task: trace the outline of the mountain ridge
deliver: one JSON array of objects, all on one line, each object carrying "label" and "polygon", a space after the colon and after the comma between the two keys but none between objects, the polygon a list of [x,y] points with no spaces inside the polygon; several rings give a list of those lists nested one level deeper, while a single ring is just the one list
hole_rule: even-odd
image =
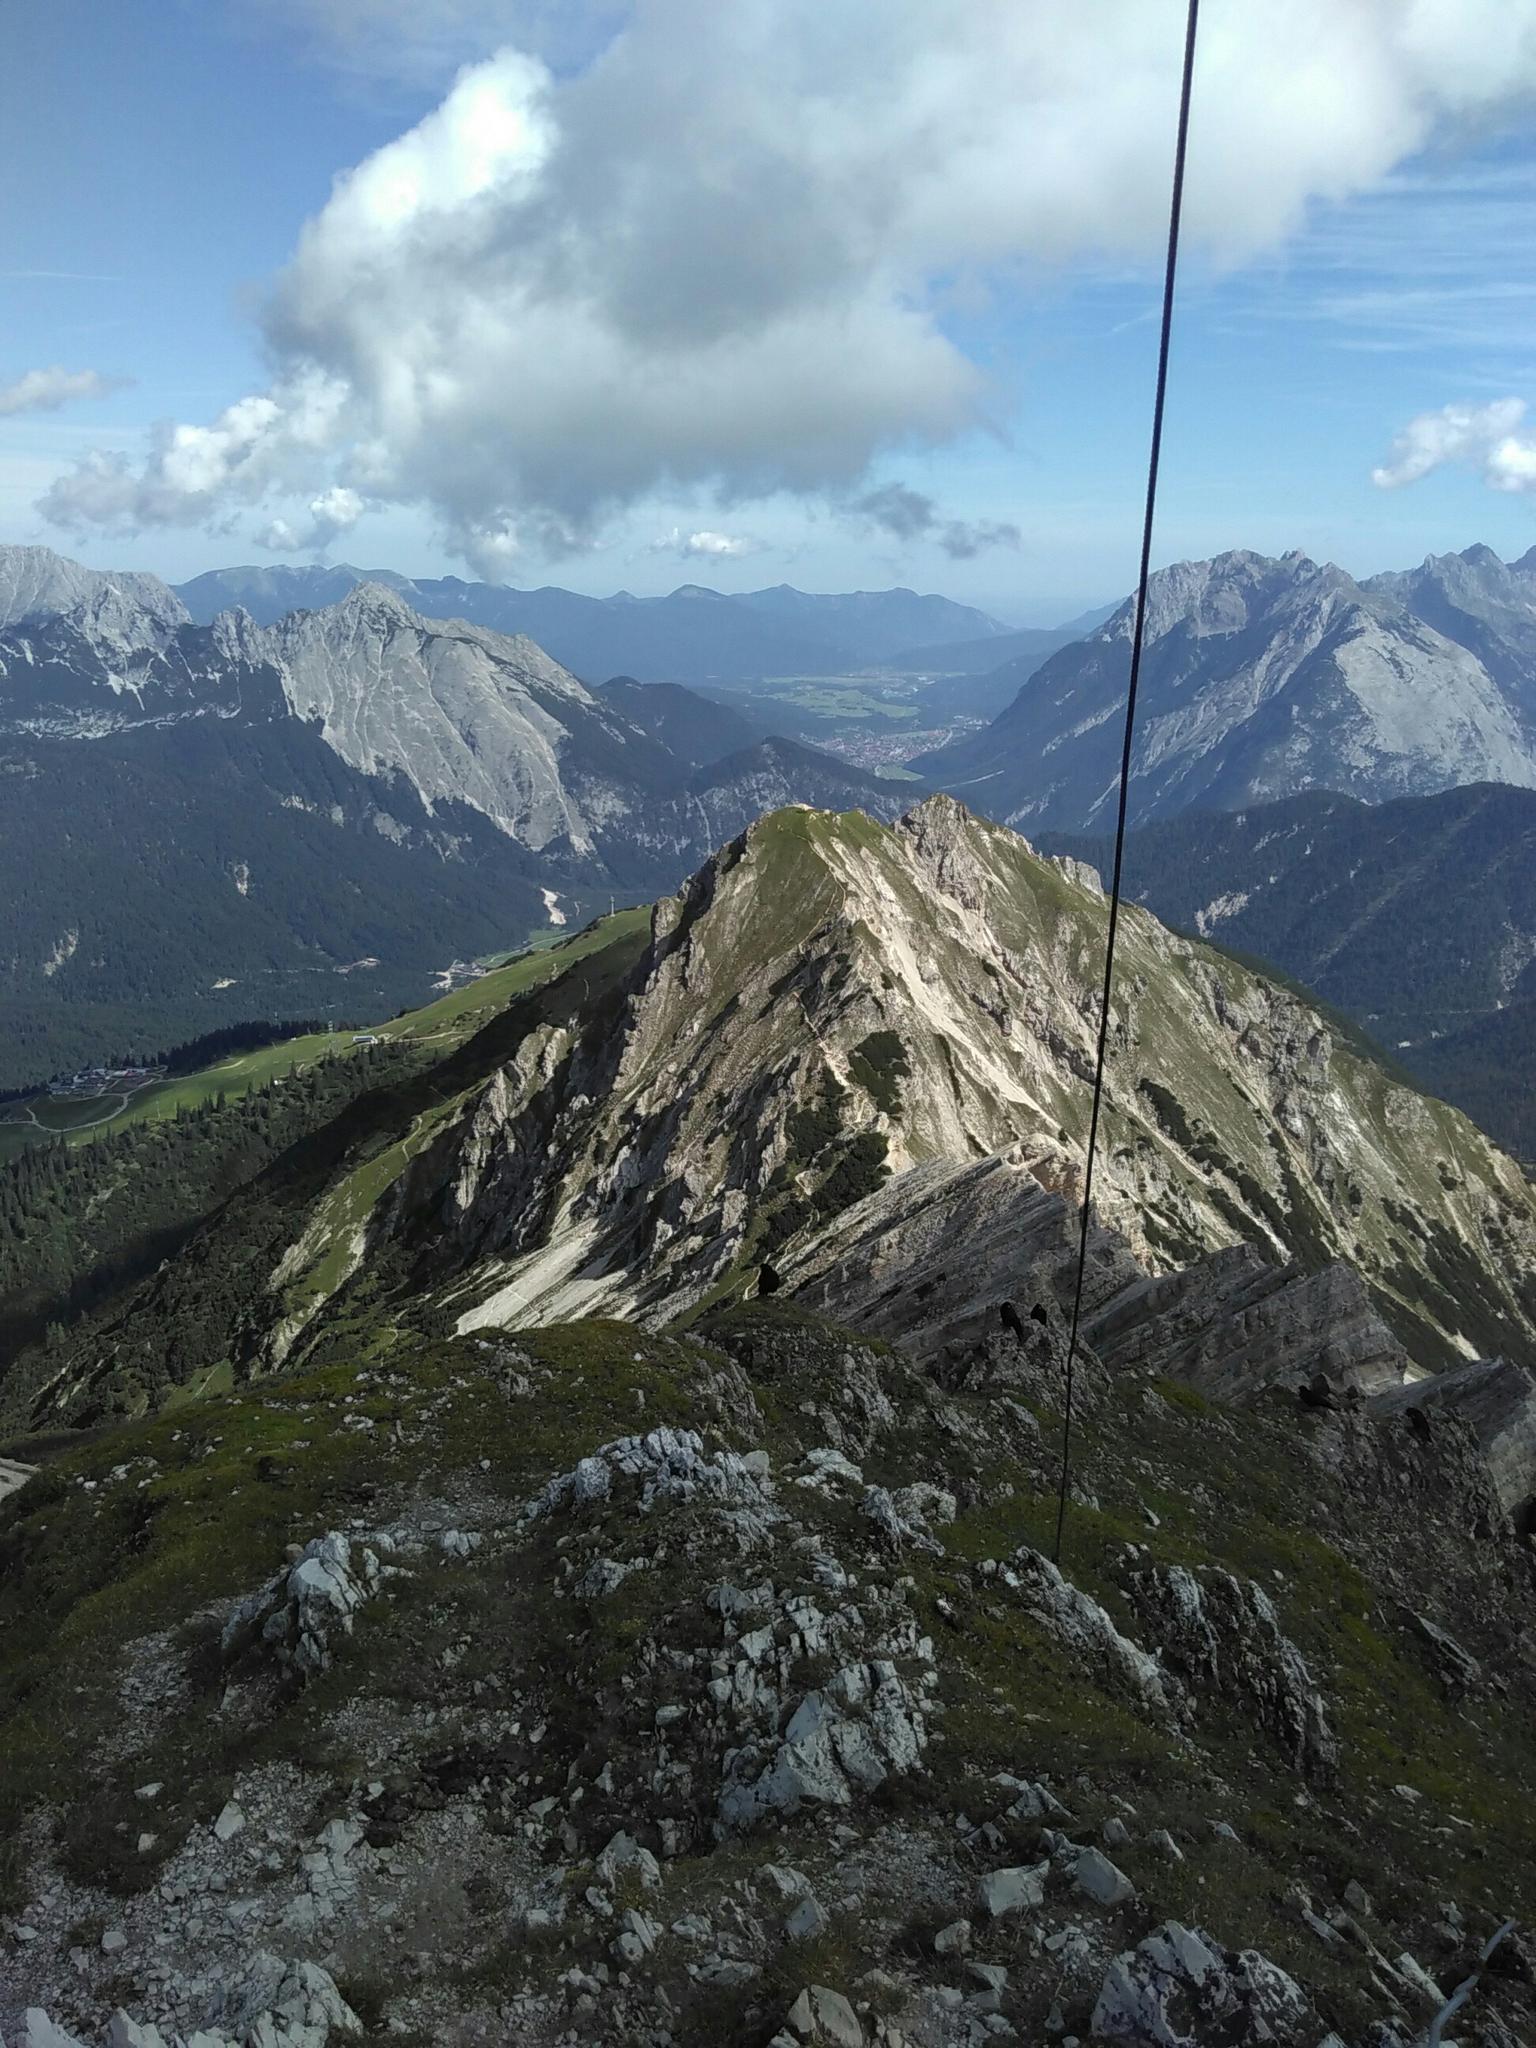
[{"label": "mountain ridge", "polygon": [[[284,1258],[272,1357],[284,1357],[321,1303],[308,1281],[318,1259],[337,1275],[413,1244],[410,1290],[438,1296],[461,1330],[601,1313],[646,1318],[705,1300],[761,1246],[810,1228],[821,1175],[858,1194],[933,1161],[965,1162],[1018,1148],[1032,1178],[1069,1194],[1080,1178],[1104,898],[1095,881],[937,797],[892,826],[794,809],[751,827],[654,912],[651,947],[595,1043],[574,1025],[535,1035],[449,1126],[439,1128],[335,1268],[326,1232]],[[1536,1200],[1518,1169],[1457,1113],[1416,1095],[1342,1045],[1304,1001],[1129,911],[1099,1178],[1101,1215],[1154,1269],[1248,1238],[1281,1255],[1350,1259],[1416,1357],[1446,1359],[1536,1340],[1536,1297],[1520,1276],[1536,1249]],[[831,1118],[820,1168],[801,1155],[821,1114]],[[1475,1299],[1454,1276],[1462,1256],[1480,1272]]]},{"label": "mountain ridge", "polygon": [[341,565],[324,568],[271,567],[211,571],[177,588],[194,619],[206,624],[233,603],[244,605],[261,624],[273,624],[289,611],[335,603],[360,581],[385,582],[400,592],[420,615],[454,619],[532,638],[565,667],[592,683],[621,672],[647,681],[716,682],[792,673],[837,673],[896,654],[921,637],[989,636],[1009,630],[985,613],[941,596],[894,588],[883,592],[803,593],[785,585],[734,595],[684,583],[663,597],[639,598],[622,592],[604,600],[550,586],[532,590],[467,582],[456,577],[418,579]]},{"label": "mountain ridge", "polygon": [[[1536,787],[1536,707],[1525,692],[1492,673],[1472,646],[1444,634],[1403,605],[1396,591],[1357,583],[1343,571],[1293,552],[1277,559],[1237,549],[1203,562],[1175,564],[1152,577],[1129,816],[1137,824],[1193,806],[1229,809],[1317,787],[1373,799],[1426,793],[1460,783],[1495,780]],[[1051,830],[1092,830],[1112,804],[1134,603],[1129,600],[1098,630],[1046,660],[992,726],[908,763],[913,773],[972,798],[1003,822]]]},{"label": "mountain ridge", "polygon": [[[533,643],[469,623],[421,619],[392,586],[359,584],[336,605],[263,626],[238,609],[200,627],[143,607],[109,580],[0,635],[0,763],[10,798],[6,824],[15,884],[5,911],[0,1003],[17,1030],[0,1086],[21,1086],[124,1045],[160,1045],[258,1011],[305,1016],[330,1008],[338,990],[324,979],[365,957],[374,963],[344,993],[377,1016],[418,994],[455,956],[514,947],[543,925],[669,887],[759,810],[802,797],[895,811],[902,790],[807,746],[789,746],[677,686],[631,721],[616,692],[592,692]],[[148,924],[144,878],[162,876],[164,929]],[[713,749],[676,742],[693,719],[717,735]],[[58,1055],[46,1055],[46,1018],[59,1012]],[[110,880],[126,857],[133,877],[125,889]]]},{"label": "mountain ridge", "polygon": [[1485,2048],[1524,2039],[1536,2015],[1523,1935],[1508,1968],[1477,1974],[1490,1940],[1533,1902],[1532,1709],[1536,1702],[1536,1395],[1532,1193],[1473,1128],[1334,1043],[1305,1001],[1127,908],[1102,1153],[1107,1213],[1089,1220],[1066,1487],[1061,1412],[1104,899],[1093,877],[934,797],[898,826],[795,808],[753,824],[651,915],[588,934],[449,1047],[419,1018],[413,1064],[370,1046],[340,1113],[295,1102],[298,1135],[132,1293],[28,1351],[4,1382],[0,1571],[0,1908],[24,1935],[0,1945],[0,2021],[48,2047],[377,2040],[822,2043],[848,2048],[972,2048],[991,2037],[1387,2048],[1473,1983]]}]

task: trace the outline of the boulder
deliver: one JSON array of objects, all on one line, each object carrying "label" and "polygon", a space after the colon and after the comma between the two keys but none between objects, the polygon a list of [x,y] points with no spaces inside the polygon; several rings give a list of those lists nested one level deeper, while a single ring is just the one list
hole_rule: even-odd
[{"label": "boulder", "polygon": [[802,2042],[831,2044],[831,2048],[863,2048],[864,2037],[861,2024],[845,1996],[825,1986],[811,1985],[802,1990],[791,2007],[787,2019],[788,2030]]},{"label": "boulder", "polygon": [[167,2044],[159,2029],[147,2023],[139,2022],[120,2009],[113,2014],[108,2026],[107,2043],[109,2048],[167,2048]]},{"label": "boulder", "polygon": [[1078,1852],[1073,1867],[1073,1880],[1077,1888],[1102,1907],[1114,1907],[1134,1897],[1135,1889],[1128,1877],[1098,1849],[1089,1847]]},{"label": "boulder", "polygon": [[1228,2048],[1274,2044],[1274,2048],[1311,2048],[1318,2030],[1306,1996],[1289,1976],[1253,1949],[1233,1956],[1202,1931],[1170,1921],[1114,1960],[1105,1976],[1092,2016],[1091,2033],[1096,2040],[1134,2044],[1134,2048],[1203,2048],[1218,2040]]},{"label": "boulder", "polygon": [[596,1866],[598,1877],[610,1887],[622,1876],[634,1871],[646,1889],[655,1889],[661,1885],[661,1871],[655,1855],[626,1832],[620,1831],[611,1838],[597,1859]]},{"label": "boulder", "polygon": [[1034,1866],[1017,1866],[1000,1869],[982,1876],[978,1883],[977,1896],[981,1912],[988,1918],[997,1919],[1038,1908],[1043,1904],[1046,1884],[1051,1867],[1048,1859]]},{"label": "boulder", "polygon": [[1482,1668],[1478,1661],[1452,1636],[1427,1616],[1411,1611],[1409,1617],[1413,1627],[1428,1646],[1441,1681],[1449,1692],[1457,1694],[1471,1690],[1482,1682]]},{"label": "boulder", "polygon": [[812,1939],[824,1932],[829,1924],[828,1916],[814,1896],[807,1893],[798,1900],[786,1918],[783,1929],[786,1940],[797,1941]]},{"label": "boulder", "polygon": [[933,1940],[933,1947],[936,1954],[942,1957],[962,1956],[969,1950],[972,1936],[972,1927],[969,1920],[960,1918],[939,1929]]},{"label": "boulder", "polygon": [[84,2044],[53,2022],[45,2010],[35,2007],[25,2009],[22,2020],[18,2048],[84,2048]]}]

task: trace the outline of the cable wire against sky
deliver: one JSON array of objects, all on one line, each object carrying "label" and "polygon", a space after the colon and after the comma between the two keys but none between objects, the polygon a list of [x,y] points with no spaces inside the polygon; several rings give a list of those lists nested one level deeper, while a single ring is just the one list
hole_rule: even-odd
[{"label": "cable wire against sky", "polygon": [[1130,777],[1162,439],[1199,5],[1199,0],[1188,0],[1187,16],[1169,220],[1160,335],[1137,594],[1131,650],[1099,1028],[1081,1210],[1077,1268],[1067,1356],[1060,1482],[1053,1559],[1059,1566],[1069,1491],[1074,1379],[1086,1271],[1093,1176],[1105,1074],[1115,946],[1118,928]]}]

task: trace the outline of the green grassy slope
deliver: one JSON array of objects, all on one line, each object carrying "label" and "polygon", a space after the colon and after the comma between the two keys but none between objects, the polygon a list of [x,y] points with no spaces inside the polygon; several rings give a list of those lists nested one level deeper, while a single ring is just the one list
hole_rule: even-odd
[{"label": "green grassy slope", "polygon": [[359,1093],[400,1088],[436,1069],[515,1002],[589,959],[645,933],[648,912],[627,910],[554,946],[524,953],[470,985],[381,1026],[371,1047],[321,1033],[252,1052],[142,1090],[106,1125],[63,1132],[67,1145],[40,1150],[38,1130],[0,1170],[0,1377],[20,1351],[86,1311],[95,1311],[170,1255],[211,1212],[321,1126],[344,1114]]}]

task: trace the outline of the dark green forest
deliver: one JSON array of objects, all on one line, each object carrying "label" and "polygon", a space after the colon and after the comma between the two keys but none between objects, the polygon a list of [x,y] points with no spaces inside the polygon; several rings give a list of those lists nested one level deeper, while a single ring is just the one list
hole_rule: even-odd
[{"label": "dark green forest", "polygon": [[220,1097],[168,1119],[131,1124],[83,1145],[37,1145],[0,1168],[0,1375],[19,1350],[48,1337],[148,1273],[183,1244],[199,1222],[302,1138],[332,1117],[354,1097],[422,1063],[419,1049],[399,1042],[366,1047],[295,1071],[231,1102]]},{"label": "dark green forest", "polygon": [[131,732],[92,742],[9,741],[0,752],[0,871],[8,879],[0,909],[0,1091],[29,1088],[123,1048],[157,1048],[248,1020],[340,1015],[375,1020],[429,997],[432,973],[456,958],[503,951],[546,922],[539,886],[549,874],[480,815],[449,805],[429,816],[409,785],[357,775],[298,720],[240,727],[203,719],[164,732]]}]

